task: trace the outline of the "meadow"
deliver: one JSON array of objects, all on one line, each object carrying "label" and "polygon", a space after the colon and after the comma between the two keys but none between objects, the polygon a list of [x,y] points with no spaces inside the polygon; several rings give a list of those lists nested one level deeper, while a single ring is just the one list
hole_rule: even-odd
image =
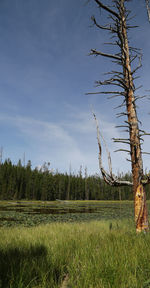
[{"label": "meadow", "polygon": [[[150,288],[150,233],[146,234],[136,235],[133,219],[133,202],[127,202],[121,203],[119,202],[100,201],[86,202],[85,201],[49,202],[51,203],[19,201],[18,203],[1,201],[0,205],[1,209],[0,213],[1,217],[0,240],[0,288],[59,288],[136,288]],[[16,221],[19,214],[21,219]],[[50,213],[52,209],[54,213]]]}]

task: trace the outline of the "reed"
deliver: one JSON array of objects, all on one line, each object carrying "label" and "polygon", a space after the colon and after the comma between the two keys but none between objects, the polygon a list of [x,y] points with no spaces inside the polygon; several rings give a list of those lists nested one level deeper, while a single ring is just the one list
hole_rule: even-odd
[{"label": "reed", "polygon": [[0,230],[0,288],[53,288],[57,287],[80,288],[112,288],[146,288],[150,287],[150,234],[146,234],[136,235],[133,223],[128,220],[122,220],[120,221],[92,221],[88,223],[55,223],[29,228],[22,227],[16,228],[8,228],[2,227]]}]

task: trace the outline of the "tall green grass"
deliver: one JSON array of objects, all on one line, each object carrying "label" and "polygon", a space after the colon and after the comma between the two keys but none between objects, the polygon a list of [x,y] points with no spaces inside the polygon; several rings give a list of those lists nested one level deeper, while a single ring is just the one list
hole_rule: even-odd
[{"label": "tall green grass", "polygon": [[[114,222],[110,223],[110,221],[95,221],[87,223],[59,223],[43,225],[32,228],[0,228],[0,288],[49,288],[61,287],[76,288],[106,288],[110,287],[117,288],[146,288],[150,287],[150,235],[146,234],[136,235],[133,223],[127,221]],[[64,279],[67,279],[64,286]]]}]

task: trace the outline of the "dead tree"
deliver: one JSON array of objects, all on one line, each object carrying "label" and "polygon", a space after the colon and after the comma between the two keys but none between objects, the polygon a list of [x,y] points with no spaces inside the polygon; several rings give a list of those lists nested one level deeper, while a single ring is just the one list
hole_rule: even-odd
[{"label": "dead tree", "polygon": [[[98,94],[107,94],[113,97],[121,96],[123,99],[122,104],[118,107],[125,107],[125,112],[117,114],[118,117],[125,115],[126,119],[123,124],[117,127],[124,127],[128,133],[128,138],[114,139],[115,142],[128,144],[129,149],[120,149],[117,151],[124,151],[130,153],[130,158],[132,170],[132,182],[120,180],[113,176],[111,165],[111,158],[107,149],[109,168],[109,174],[104,168],[102,164],[102,150],[100,138],[100,134],[97,120],[95,114],[93,114],[96,121],[97,131],[97,135],[99,150],[99,164],[102,175],[106,183],[113,186],[120,186],[125,185],[132,186],[134,197],[134,206],[136,229],[137,232],[148,231],[149,227],[148,222],[148,215],[146,205],[146,196],[144,186],[150,182],[150,176],[145,176],[143,170],[142,150],[141,145],[142,137],[148,134],[139,128],[139,122],[136,109],[136,102],[140,97],[135,94],[137,89],[135,86],[134,81],[136,77],[135,75],[137,71],[141,66],[141,52],[139,49],[129,46],[128,35],[128,30],[132,28],[138,27],[129,25],[129,17],[130,11],[126,9],[125,1],[126,3],[130,0],[113,0],[113,6],[104,5],[100,0],[93,0],[97,4],[99,9],[105,10],[109,15],[111,23],[106,25],[100,25],[94,16],[91,17],[94,25],[99,29],[106,30],[112,34],[114,42],[108,44],[114,45],[118,47],[118,53],[112,54],[104,53],[95,49],[91,49],[90,55],[101,56],[109,58],[121,67],[118,71],[112,71],[107,73],[111,77],[103,81],[96,81],[97,86],[110,85],[113,87],[117,87],[117,91],[107,91],[95,92]],[[87,93],[90,94],[96,94],[94,93]]]}]

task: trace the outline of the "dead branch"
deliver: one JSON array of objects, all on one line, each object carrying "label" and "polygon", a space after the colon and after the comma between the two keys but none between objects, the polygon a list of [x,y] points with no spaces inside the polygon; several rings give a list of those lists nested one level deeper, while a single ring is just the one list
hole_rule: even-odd
[{"label": "dead branch", "polygon": [[125,101],[125,99],[121,104],[113,108],[116,109],[126,106]]},{"label": "dead branch", "polygon": [[123,88],[123,89],[127,89],[127,85],[126,85],[121,77],[117,76],[116,75],[116,79],[115,76],[113,79],[112,77],[109,79],[102,81],[96,81],[96,82],[98,86],[103,85],[113,85]]},{"label": "dead branch", "polygon": [[114,142],[117,143],[127,144],[130,145],[130,142],[129,141],[119,140],[115,140],[113,139]]},{"label": "dead branch", "polygon": [[107,146],[106,142],[102,134],[100,132],[101,136],[101,137],[103,140],[107,154],[108,161],[108,165],[111,178],[112,176],[113,178],[112,169],[112,163],[110,153]]},{"label": "dead branch", "polygon": [[134,103],[136,101],[147,97],[147,95],[142,95],[144,96],[135,96],[135,98]]},{"label": "dead branch", "polygon": [[[103,73],[103,75],[107,75],[111,74],[115,75],[116,74],[118,75],[116,76],[121,75],[123,76],[123,73],[119,71],[115,71],[113,70],[110,72]],[[121,79],[123,79],[122,77]]]},{"label": "dead branch", "polygon": [[142,134],[140,134],[140,138],[142,136],[150,136],[150,133],[146,133],[146,132]]},{"label": "dead branch", "polygon": [[121,113],[117,113],[116,116],[116,118],[119,118],[124,116],[128,116],[128,113],[122,112]]},{"label": "dead branch", "polygon": [[116,55],[104,53],[100,51],[98,51],[95,49],[91,49],[91,54],[90,52],[89,56],[92,55],[99,56],[99,55],[110,58],[117,59],[115,60],[120,60],[121,62],[121,57],[120,57]]},{"label": "dead branch", "polygon": [[119,125],[115,126],[115,128],[129,128],[129,126],[125,125]]},{"label": "dead branch", "polygon": [[136,71],[142,67],[142,65],[141,60],[142,56],[139,56],[139,63],[137,67],[133,70],[131,74],[133,75]]},{"label": "dead branch", "polygon": [[99,151],[99,164],[100,170],[102,174],[104,181],[108,184],[112,186],[132,186],[133,184],[132,182],[128,181],[122,181],[117,178],[113,176],[111,162],[111,157],[109,152],[107,148],[108,162],[109,166],[110,174],[106,172],[102,164],[102,149],[100,139],[100,134],[98,122],[96,116],[94,112],[93,111],[93,116],[95,120],[97,132],[97,136]]},{"label": "dead branch", "polygon": [[113,141],[130,141],[130,139],[126,138],[112,138]]},{"label": "dead branch", "polygon": [[98,24],[94,16],[92,16],[91,19],[96,26],[100,29],[101,29],[113,32],[113,33],[117,33],[117,32],[111,25],[107,26],[108,25],[103,26]]},{"label": "dead branch", "polygon": [[100,91],[98,92],[89,92],[84,94],[87,95],[92,95],[103,94],[107,94],[105,95],[110,94],[116,94],[107,98],[109,99],[119,96],[125,96],[125,93],[124,92],[114,91]]},{"label": "dead branch", "polygon": [[105,6],[102,2],[98,0],[93,0],[100,6],[98,7],[102,8],[116,17],[120,20],[120,18],[119,14],[111,9],[107,6]]},{"label": "dead branch", "polygon": [[131,154],[130,150],[122,149],[118,149],[113,152],[126,152],[130,154]]}]

